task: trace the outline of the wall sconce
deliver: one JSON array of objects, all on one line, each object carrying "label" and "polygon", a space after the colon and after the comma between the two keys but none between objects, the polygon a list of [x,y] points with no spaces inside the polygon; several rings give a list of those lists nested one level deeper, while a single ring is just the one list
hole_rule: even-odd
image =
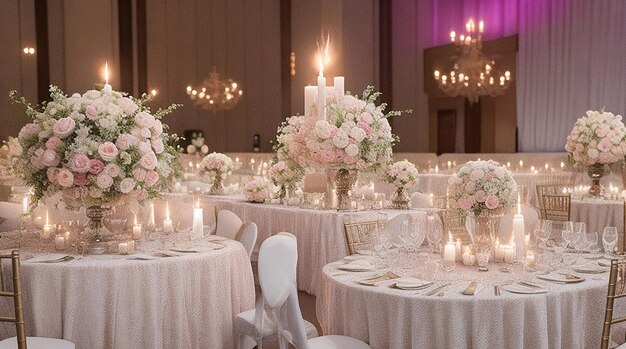
[{"label": "wall sconce", "polygon": [[32,47],[25,47],[23,50],[24,54],[31,55],[33,55],[35,53],[35,49]]}]

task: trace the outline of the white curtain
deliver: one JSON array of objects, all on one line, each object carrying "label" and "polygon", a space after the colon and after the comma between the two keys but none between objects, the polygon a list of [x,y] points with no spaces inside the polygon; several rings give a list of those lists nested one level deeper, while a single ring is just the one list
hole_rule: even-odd
[{"label": "white curtain", "polygon": [[626,0],[519,0],[519,42],[517,80],[517,102],[520,152],[563,151],[567,136],[574,122],[588,110],[598,110],[604,106],[607,111],[626,116]]}]

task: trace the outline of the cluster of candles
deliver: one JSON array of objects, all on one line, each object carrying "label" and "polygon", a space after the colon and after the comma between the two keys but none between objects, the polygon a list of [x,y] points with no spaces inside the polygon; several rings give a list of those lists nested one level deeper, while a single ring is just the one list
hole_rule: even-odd
[{"label": "cluster of candles", "polygon": [[[585,197],[588,193],[591,187],[588,185],[578,185],[576,186],[563,188],[562,191],[563,194],[570,194],[574,197]],[[623,196],[622,192],[618,186],[614,186],[611,182],[608,187],[604,191],[603,198],[611,200],[622,200]]]},{"label": "cluster of candles", "polygon": [[[428,163],[428,172],[438,174],[440,170],[450,172],[457,166],[456,161],[448,161],[440,167],[438,162],[433,168],[430,160]],[[529,173],[534,174],[539,174],[540,172],[547,173],[551,173],[556,172],[557,168],[553,167],[547,163],[546,163],[541,167],[530,166],[528,169]],[[524,172],[524,161],[520,160],[517,167],[514,170],[517,172]],[[511,162],[507,162],[506,167],[508,170],[512,170],[512,166]],[[560,164],[560,170],[563,171],[565,167],[565,163],[561,161]],[[481,158],[477,158],[477,161],[481,161]]]}]

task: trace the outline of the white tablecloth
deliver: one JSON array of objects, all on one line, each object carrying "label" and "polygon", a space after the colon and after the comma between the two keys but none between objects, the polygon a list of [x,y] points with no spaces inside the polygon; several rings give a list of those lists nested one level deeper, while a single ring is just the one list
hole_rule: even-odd
[{"label": "white tablecloth", "polygon": [[[606,300],[608,273],[597,275],[585,275],[588,279],[582,283],[565,285],[548,284],[549,294],[523,295],[509,293],[503,290],[500,297],[494,295],[493,285],[512,278],[512,274],[499,272],[495,264],[488,273],[478,273],[475,268],[459,266],[445,277],[459,281],[446,289],[443,297],[418,295],[415,291],[406,291],[390,288],[388,282],[376,287],[357,284],[356,280],[365,278],[365,273],[337,274],[337,262],[324,267],[321,291],[317,299],[317,315],[325,334],[339,334],[353,337],[366,341],[374,348],[593,348],[599,347]],[[488,285],[475,296],[465,296],[460,293],[473,279]],[[623,307],[616,302],[616,307],[623,312]]]},{"label": "white tablecloth", "polygon": [[618,244],[618,248],[622,251],[622,245],[624,230],[624,201],[620,200],[588,199],[583,200],[577,199],[573,199],[571,203],[571,220],[575,222],[585,222],[586,226],[587,232],[598,232],[600,247],[602,244],[602,233],[605,227],[610,226],[615,226],[620,237]]},{"label": "white tablecloth", "polygon": [[[255,291],[251,266],[243,246],[235,241],[226,241],[227,248],[201,253],[188,253],[177,257],[161,258],[147,261],[127,260],[128,256],[114,255],[88,256],[67,262],[51,264],[22,261],[22,281],[26,331],[28,335],[62,338],[73,341],[79,349],[114,348],[234,348],[233,318],[236,314],[254,307]],[[14,326],[5,325],[0,328],[0,339],[15,335]],[[4,314],[12,313],[12,301],[3,299],[2,308]],[[28,252],[22,251],[23,256]]]}]

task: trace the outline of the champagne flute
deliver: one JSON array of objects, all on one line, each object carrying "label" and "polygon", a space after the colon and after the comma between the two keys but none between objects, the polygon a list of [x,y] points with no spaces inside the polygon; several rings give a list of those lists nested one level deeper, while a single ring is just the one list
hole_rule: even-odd
[{"label": "champagne flute", "polygon": [[605,227],[603,233],[603,238],[602,236],[603,241],[604,251],[609,253],[613,253],[616,245],[617,244],[618,236],[616,227]]}]

